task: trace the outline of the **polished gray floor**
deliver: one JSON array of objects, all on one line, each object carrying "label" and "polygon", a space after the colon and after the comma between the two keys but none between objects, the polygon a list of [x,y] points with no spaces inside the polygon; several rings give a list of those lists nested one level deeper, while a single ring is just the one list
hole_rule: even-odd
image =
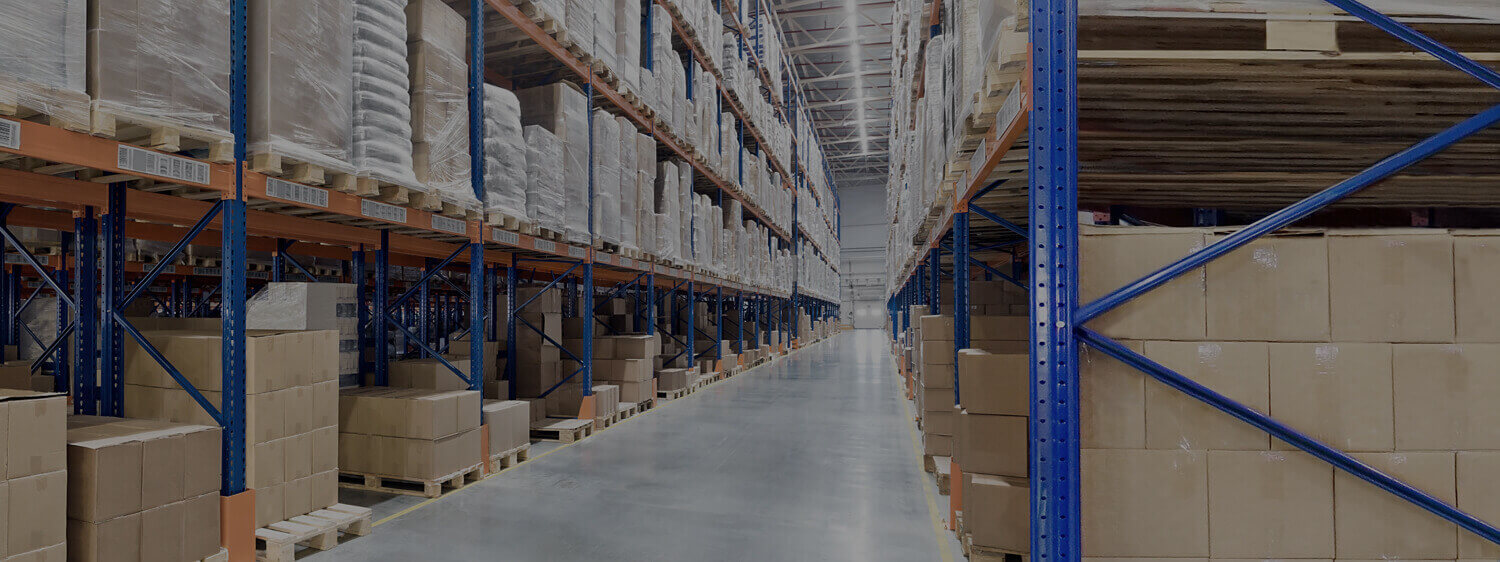
[{"label": "polished gray floor", "polygon": [[660,407],[570,447],[539,446],[536,459],[433,502],[366,494],[343,494],[342,501],[374,506],[379,519],[408,510],[377,525],[373,533],[304,560],[555,561],[878,561],[925,562],[960,556],[950,534],[934,531],[932,503],[945,512],[947,498],[937,496],[930,477],[922,474],[907,405],[903,404],[883,331],[852,331]]}]

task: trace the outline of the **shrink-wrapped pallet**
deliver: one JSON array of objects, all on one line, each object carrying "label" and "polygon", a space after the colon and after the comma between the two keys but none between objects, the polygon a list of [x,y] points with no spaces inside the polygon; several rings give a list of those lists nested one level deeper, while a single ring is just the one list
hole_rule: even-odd
[{"label": "shrink-wrapped pallet", "polygon": [[620,133],[618,147],[619,164],[618,169],[618,187],[617,196],[619,223],[619,242],[622,247],[634,250],[639,248],[636,241],[638,187],[637,183],[639,179],[636,150],[637,144],[637,133],[631,121],[622,115],[615,118]]},{"label": "shrink-wrapped pallet", "polygon": [[680,161],[674,161],[678,174],[678,189],[680,204],[680,229],[679,252],[684,262],[696,264],[696,252],[693,246],[693,230],[695,212],[697,208],[690,176],[690,168],[686,162]]},{"label": "shrink-wrapped pallet", "polygon": [[23,115],[37,113],[49,115],[53,124],[77,130],[87,130],[89,121],[89,99],[87,93],[87,0],[0,0],[0,37],[7,38],[0,42],[0,107],[6,114]]},{"label": "shrink-wrapped pallet", "polygon": [[637,176],[636,192],[637,202],[637,214],[639,221],[636,227],[638,245],[642,252],[654,254],[657,252],[657,235],[655,214],[658,210],[656,206],[656,180],[657,174],[656,147],[655,138],[647,134],[636,134]]},{"label": "shrink-wrapped pallet", "polygon": [[466,19],[440,0],[413,0],[407,7],[408,27],[408,54],[410,62],[414,169],[418,180],[426,186],[429,193],[466,208],[478,208],[480,203],[474,193],[471,178],[472,164],[469,153],[468,70],[465,55]]},{"label": "shrink-wrapped pallet", "polygon": [[412,149],[411,106],[407,44],[406,0],[354,0],[353,82],[352,89],[353,109],[350,163],[358,177],[415,188],[419,183],[413,170]]},{"label": "shrink-wrapped pallet", "polygon": [[600,109],[595,111],[593,121],[593,176],[592,180],[594,221],[593,225],[594,233],[601,239],[608,243],[619,244],[621,223],[619,215],[620,131],[619,125],[608,112]]},{"label": "shrink-wrapped pallet", "polygon": [[[229,78],[230,66],[228,0],[189,2],[178,0],[94,0],[90,3],[88,85],[94,113],[91,127],[94,132],[112,136],[130,124],[179,129],[188,134],[222,141],[230,136]],[[347,32],[340,38],[329,39],[328,43],[349,43]],[[329,17],[332,13],[314,8],[312,16]],[[252,48],[265,45],[252,33]],[[348,66],[344,64],[333,75],[346,75]],[[334,87],[343,91],[347,102],[348,83]],[[277,49],[295,48],[283,41]],[[347,47],[342,53],[342,62],[348,62]],[[347,21],[334,28],[348,30]],[[30,37],[32,32],[22,32],[19,37]],[[4,43],[10,43],[13,36],[7,34]],[[347,107],[341,107],[346,118]]]},{"label": "shrink-wrapped pallet", "polygon": [[679,263],[683,261],[680,249],[682,236],[681,224],[683,215],[681,203],[682,198],[679,192],[678,175],[675,164],[671,162],[660,162],[657,167],[658,171],[655,182],[654,207],[656,214],[656,254],[659,258],[671,260]]},{"label": "shrink-wrapped pallet", "polygon": [[543,86],[530,88],[516,92],[521,104],[523,125],[540,125],[556,135],[562,146],[563,202],[562,229],[571,243],[590,243],[588,224],[588,195],[590,138],[589,127],[589,100],[577,86],[565,81]]},{"label": "shrink-wrapped pallet", "polygon": [[635,91],[640,81],[641,63],[642,3],[638,0],[603,0],[614,3],[615,55],[615,64],[612,69],[629,91]]},{"label": "shrink-wrapped pallet", "polygon": [[[288,169],[296,162],[321,167],[328,171],[351,173],[349,144],[352,138],[353,5],[351,0],[249,0],[248,150],[255,168]],[[202,33],[222,35],[218,24],[200,24]],[[227,85],[219,94],[228,103]]]},{"label": "shrink-wrapped pallet", "polygon": [[485,210],[499,212],[518,219],[534,220],[527,212],[527,146],[521,124],[519,101],[513,93],[503,88],[486,84],[484,101],[485,133]]},{"label": "shrink-wrapped pallet", "polygon": [[563,145],[556,135],[542,126],[533,125],[524,127],[524,138],[526,146],[526,182],[525,205],[527,214],[537,227],[564,233],[563,158]]}]

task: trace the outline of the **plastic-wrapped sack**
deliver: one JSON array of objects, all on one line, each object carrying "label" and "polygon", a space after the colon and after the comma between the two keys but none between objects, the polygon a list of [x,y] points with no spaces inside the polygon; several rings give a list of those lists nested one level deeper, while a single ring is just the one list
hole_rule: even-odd
[{"label": "plastic-wrapped sack", "polygon": [[615,64],[612,68],[629,90],[635,90],[640,80],[641,62],[642,3],[638,0],[604,0],[614,2],[615,49]]},{"label": "plastic-wrapped sack", "polygon": [[656,238],[656,255],[660,258],[683,262],[680,250],[682,237],[681,223],[683,217],[676,165],[669,161],[659,163],[655,184]]},{"label": "plastic-wrapped sack", "polygon": [[[344,173],[354,172],[349,162],[349,147],[352,137],[353,5],[351,0],[250,0],[249,5],[249,99],[248,112],[249,152],[253,155],[272,155]],[[204,33],[222,34],[223,27],[195,22]],[[216,94],[228,102],[227,80],[224,91]],[[227,1],[214,2],[225,6],[220,10],[227,10]],[[182,14],[171,14],[169,18],[182,19]],[[290,167],[290,162],[282,162],[283,169]]]},{"label": "plastic-wrapped sack", "polygon": [[588,125],[589,100],[577,86],[566,81],[520,90],[516,94],[521,104],[523,126],[539,125],[556,135],[562,146],[562,162],[561,166],[563,203],[561,232],[573,243],[590,243],[588,227],[588,164],[590,136]]},{"label": "plastic-wrapped sack", "polygon": [[566,0],[566,7],[563,24],[574,42],[580,45],[582,49],[591,50],[591,46],[595,21],[594,11],[599,0]]},{"label": "plastic-wrapped sack", "polygon": [[525,204],[527,214],[538,227],[558,232],[564,232],[563,163],[563,147],[557,136],[542,126],[526,126],[523,133],[526,146],[526,181]]},{"label": "plastic-wrapped sack", "polygon": [[356,175],[412,188],[419,187],[412,161],[412,123],[407,41],[406,0],[354,0],[353,94],[352,137],[350,160]]},{"label": "plastic-wrapped sack", "polygon": [[619,245],[621,223],[619,215],[620,159],[620,132],[618,122],[606,111],[600,109],[594,111],[593,128],[593,153],[594,233],[605,242]]},{"label": "plastic-wrapped sack", "polygon": [[519,101],[513,93],[503,88],[486,84],[484,102],[485,140],[485,210],[502,212],[513,217],[534,220],[527,212],[527,147],[521,124]]},{"label": "plastic-wrapped sack", "polygon": [[619,158],[618,181],[619,244],[623,247],[637,250],[636,230],[638,222],[637,214],[639,173],[636,168],[637,164],[637,132],[631,121],[622,115],[614,118],[620,131],[618,154]]},{"label": "plastic-wrapped sack", "polygon": [[637,244],[643,252],[656,254],[657,235],[655,215],[658,210],[656,204],[656,180],[658,169],[656,158],[656,144],[653,136],[646,134],[636,134],[637,151],[637,166],[638,174],[636,190],[638,222],[637,227]]},{"label": "plastic-wrapped sack", "polygon": [[[113,127],[95,119],[96,133],[109,134],[126,123],[173,126],[224,139],[230,135],[229,79],[230,67],[228,0],[96,0],[89,2],[89,82],[95,111],[116,118]],[[338,64],[338,71],[320,77],[348,75],[349,23],[337,21],[321,31],[342,30],[342,35],[327,42],[346,44],[341,57],[328,64]],[[273,33],[274,55],[287,55],[286,49],[300,49],[279,40],[286,36]],[[313,17],[333,16],[336,6],[315,5],[306,16]],[[268,43],[251,30],[251,52]],[[339,110],[347,117],[347,82],[340,86],[344,93]],[[343,0],[342,18],[348,19],[348,0]],[[6,34],[4,43],[12,43],[16,35]],[[25,2],[28,13],[35,2]],[[23,16],[22,23],[37,16]],[[258,5],[278,2],[263,0]],[[251,2],[252,14],[258,6]]]},{"label": "plastic-wrapped sack", "polygon": [[71,129],[83,131],[89,128],[89,98],[86,92],[87,80],[87,0],[0,0],[0,36],[6,39],[0,42],[0,100],[50,116]]},{"label": "plastic-wrapped sack", "polygon": [[473,191],[469,150],[468,68],[465,56],[466,19],[440,0],[413,0],[407,7],[409,64],[411,68],[413,151],[414,170],[418,180],[427,186],[428,192],[466,208],[479,208],[479,202]]},{"label": "plastic-wrapped sack", "polygon": [[586,44],[584,48],[590,51],[596,60],[608,68],[613,69],[617,66],[615,51],[617,42],[616,29],[616,15],[615,2],[611,0],[592,0],[594,4],[594,35],[591,46]]},{"label": "plastic-wrapped sack", "polygon": [[[692,215],[696,211],[693,187],[692,166],[684,161],[678,160],[674,162],[678,172],[678,187],[680,198],[680,212],[685,215]],[[680,252],[684,260],[697,265],[697,253],[692,244],[692,239],[693,216],[686,216],[681,219],[682,237],[680,241]]]}]

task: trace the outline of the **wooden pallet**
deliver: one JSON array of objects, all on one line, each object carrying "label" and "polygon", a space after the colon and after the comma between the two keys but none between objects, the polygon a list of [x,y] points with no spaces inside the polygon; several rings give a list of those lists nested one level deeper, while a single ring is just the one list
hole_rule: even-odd
[{"label": "wooden pallet", "polygon": [[534,236],[545,240],[549,240],[557,242],[562,242],[564,237],[564,233],[545,228],[537,228],[537,232]]},{"label": "wooden pallet", "polygon": [[484,463],[479,463],[437,479],[418,479],[385,475],[341,471],[339,475],[339,486],[345,488],[381,492],[385,493],[435,498],[441,496],[445,490],[455,490],[480,480],[483,476]]},{"label": "wooden pallet", "polygon": [[328,550],[338,546],[340,533],[350,537],[367,535],[372,531],[371,509],[343,504],[335,505],[256,530],[257,560],[268,562],[291,562],[295,560],[296,547],[300,545],[319,550]]},{"label": "wooden pallet", "polygon": [[951,490],[951,467],[949,457],[937,457],[935,460],[935,470],[934,474],[936,478],[938,490],[941,495],[949,495]]},{"label": "wooden pallet", "polygon": [[686,388],[671,390],[657,390],[657,396],[658,400],[674,400],[682,398],[691,392],[691,387]]},{"label": "wooden pallet", "polygon": [[652,409],[656,406],[657,398],[654,398],[643,401],[636,405],[638,409],[638,413],[643,413]]},{"label": "wooden pallet", "polygon": [[0,115],[8,118],[47,123],[52,126],[78,132],[91,133],[89,122],[90,98],[86,93],[54,88],[9,78],[0,77]]},{"label": "wooden pallet", "polygon": [[1027,554],[1022,552],[1002,549],[994,549],[982,546],[974,545],[972,541],[972,534],[964,531],[959,538],[969,562],[1019,562],[1028,558]]},{"label": "wooden pallet", "polygon": [[639,405],[632,403],[622,403],[617,406],[616,417],[621,421],[629,418],[639,413]]},{"label": "wooden pallet", "polygon": [[157,150],[174,153],[190,150],[203,150],[207,153],[202,159],[216,163],[234,163],[234,139],[231,132],[190,125],[95,102],[92,104],[89,129],[91,134]]},{"label": "wooden pallet", "polygon": [[493,455],[488,459],[487,472],[491,474],[497,473],[504,469],[510,468],[529,459],[529,455],[530,443]]},{"label": "wooden pallet", "polygon": [[330,170],[320,165],[304,162],[298,159],[273,152],[262,152],[249,155],[249,164],[252,171],[294,182],[308,185],[325,187],[343,192],[349,192],[355,189],[355,176],[346,172]]},{"label": "wooden pallet", "polygon": [[536,236],[540,229],[533,224],[529,219],[522,217],[516,217],[502,211],[495,211],[493,210],[486,213],[486,225],[500,228],[509,231],[527,235]]},{"label": "wooden pallet", "polygon": [[591,436],[594,430],[594,421],[568,418],[548,418],[540,421],[533,422],[531,426],[531,434],[533,438],[568,443],[578,441]]},{"label": "wooden pallet", "polygon": [[596,417],[593,422],[593,427],[595,431],[601,431],[610,427],[619,422],[622,418],[619,417],[619,412],[617,411],[604,416]]}]

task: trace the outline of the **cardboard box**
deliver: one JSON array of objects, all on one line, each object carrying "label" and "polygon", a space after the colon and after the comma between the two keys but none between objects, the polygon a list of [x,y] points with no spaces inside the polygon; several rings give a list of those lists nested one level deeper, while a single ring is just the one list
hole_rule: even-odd
[{"label": "cardboard box", "polygon": [[[1329,297],[1328,243],[1321,233],[1293,233],[1269,236],[1233,251],[1207,265],[1207,339],[1239,341],[1329,341]],[[1209,238],[1211,243],[1225,238],[1220,235]]]},{"label": "cardboard box", "polygon": [[[275,485],[255,488],[256,527],[258,528],[282,521],[284,512],[284,483]],[[342,454],[344,439],[340,438],[341,454],[341,465],[342,463]]]},{"label": "cardboard box", "polygon": [[[1151,342],[1144,343],[1145,356],[1203,385],[1260,412],[1269,411],[1268,353],[1267,344],[1258,342]],[[1270,446],[1270,438],[1267,434],[1180,392],[1164,385],[1152,382],[1146,385],[1146,409],[1147,447],[1153,449],[1267,450]]]},{"label": "cardboard box", "polygon": [[547,416],[572,418],[580,415],[583,398],[583,387],[581,383],[570,381],[559,386],[545,397],[546,411]]},{"label": "cardboard box", "polygon": [[314,429],[328,427],[336,427],[338,423],[339,401],[339,383],[335,381],[325,381],[311,385],[312,394],[311,398],[312,404],[310,411],[309,426]]},{"label": "cardboard box", "polygon": [[1455,337],[1455,285],[1452,237],[1446,231],[1429,229],[1332,230],[1329,234],[1329,263],[1331,296],[1332,335],[1335,341],[1422,343],[1453,342]]},{"label": "cardboard box", "polygon": [[1500,413],[1489,398],[1500,394],[1500,377],[1494,376],[1494,365],[1500,365],[1500,344],[1433,345],[1429,344],[1401,344],[1392,346],[1395,448],[1399,451],[1438,450],[1500,450],[1500,433],[1494,429],[1500,426]]},{"label": "cardboard box", "polygon": [[1024,479],[1006,478],[989,475],[972,473],[965,471],[963,477],[964,523],[971,536],[974,545],[1011,552],[1025,553],[1030,551],[1030,522],[1031,516],[1029,483]]},{"label": "cardboard box", "polygon": [[642,382],[651,380],[651,366],[646,359],[595,359],[593,365],[592,378],[597,381]]},{"label": "cardboard box", "polygon": [[509,401],[485,400],[482,407],[484,425],[489,425],[489,450],[492,455],[507,451],[529,444],[530,406],[526,401]]},{"label": "cardboard box", "polygon": [[[141,516],[138,511],[101,522],[95,522],[67,519],[66,524],[66,538],[68,559],[77,562],[140,562],[142,532],[141,531]],[[218,512],[213,516],[218,519]]]},{"label": "cardboard box", "polygon": [[312,431],[304,436],[311,445],[310,469],[312,473],[324,472],[337,469],[337,448],[338,432],[337,427],[324,427]]},{"label": "cardboard box", "polygon": [[284,503],[282,519],[289,519],[307,514],[313,510],[311,479],[310,475],[290,480],[284,484],[283,499]]},{"label": "cardboard box", "polygon": [[927,410],[923,412],[922,427],[924,433],[940,435],[954,435],[956,422],[955,419],[957,412],[951,408],[947,410]]},{"label": "cardboard box", "polygon": [[653,382],[650,380],[640,382],[622,382],[616,383],[619,389],[619,399],[621,404],[637,404],[655,398],[655,391]]},{"label": "cardboard box", "polygon": [[1025,478],[1029,471],[1029,421],[1027,417],[984,415],[961,412],[957,417],[955,424],[953,459],[964,471],[1010,477]]},{"label": "cardboard box", "polygon": [[102,438],[87,440],[76,440],[70,430],[67,452],[67,476],[68,480],[67,513],[70,518],[93,522],[101,522],[141,511],[142,461],[142,442],[128,437]]},{"label": "cardboard box", "polygon": [[[1080,419],[1081,446],[1087,448],[1142,449],[1146,447],[1146,413],[1145,409],[1146,375],[1093,348],[1085,346],[1080,349]],[[1128,341],[1121,344],[1140,354],[1144,348],[1141,342]]]},{"label": "cardboard box", "polygon": [[340,433],[359,433],[417,439],[438,439],[478,427],[480,399],[477,391],[462,391],[442,392],[425,390],[367,387],[340,390]]},{"label": "cardboard box", "polygon": [[289,483],[295,480],[308,477],[312,474],[312,442],[310,434],[300,434],[292,436],[283,439],[284,445],[284,474],[285,482]]},{"label": "cardboard box", "polygon": [[[1387,344],[1351,343],[1274,343],[1269,345],[1270,361],[1270,413],[1273,418],[1340,450],[1362,452],[1386,452],[1394,449],[1393,397],[1392,392],[1392,348]],[[1275,439],[1272,448],[1288,450],[1294,447]]]},{"label": "cardboard box", "polygon": [[8,480],[7,547],[10,553],[24,553],[64,542],[66,538],[67,477],[64,469]]},{"label": "cardboard box", "polygon": [[[1454,559],[1457,555],[1457,527],[1387,492],[1342,471],[1336,471],[1334,477],[1336,550],[1340,558],[1364,558],[1382,560]],[[1456,501],[1455,455],[1450,452],[1424,453],[1352,453],[1355,459],[1425,492],[1451,505]]]},{"label": "cardboard box", "polygon": [[185,541],[186,518],[187,510],[184,502],[175,502],[141,512],[141,560],[182,560],[182,552]]},{"label": "cardboard box", "polygon": [[927,434],[923,434],[922,439],[924,447],[923,451],[924,455],[939,456],[951,456],[953,449],[953,437],[943,435]]},{"label": "cardboard box", "polygon": [[614,357],[624,359],[645,359],[658,354],[659,346],[657,338],[647,335],[630,335],[612,338],[614,342]]},{"label": "cardboard box", "polygon": [[683,389],[690,385],[692,381],[688,369],[678,368],[660,370],[657,374],[657,389],[660,391],[667,391]]},{"label": "cardboard box", "polygon": [[220,547],[220,522],[221,510],[219,493],[215,491],[190,498],[184,501],[184,536],[182,560],[191,561],[201,560],[217,553]]},{"label": "cardboard box", "polygon": [[[1080,270],[1080,298],[1082,302],[1091,302],[1125,285],[1148,275],[1205,246],[1209,230],[1149,227],[1084,227],[1079,238]],[[1205,338],[1207,300],[1205,271],[1199,268],[1137,298],[1090,322],[1091,327],[1103,334],[1123,339],[1201,340]]]},{"label": "cardboard box", "polygon": [[960,351],[957,358],[960,396],[964,409],[973,414],[982,414],[1028,416],[1030,411],[1029,387],[1030,383],[1030,360],[1028,355],[992,354],[977,350],[966,349]]},{"label": "cardboard box", "polygon": [[1455,286],[1454,301],[1456,336],[1457,342],[1500,342],[1500,300],[1494,299],[1490,288],[1493,279],[1500,278],[1500,231],[1485,230],[1481,231],[1453,231]]},{"label": "cardboard box", "polygon": [[[0,433],[6,436],[0,444],[5,450],[0,462],[4,463],[6,478],[11,479],[63,470],[66,464],[66,414],[68,406],[63,395],[55,393],[40,393],[22,390],[0,389],[0,415],[4,418]],[[39,544],[32,548],[40,548],[48,544]]]},{"label": "cardboard box", "polygon": [[1081,460],[1082,548],[1092,555],[1107,557],[1147,557],[1160,558],[1207,557],[1209,553],[1209,529],[1207,455],[1201,451],[1179,450],[1121,450],[1083,449]]},{"label": "cardboard box", "polygon": [[[388,369],[390,387],[412,388],[442,391],[458,391],[469,390],[469,383],[451,370],[443,361],[436,358],[422,358],[389,362]],[[467,359],[452,359],[447,362],[467,376],[470,374],[471,362]]]},{"label": "cardboard box", "polygon": [[338,474],[336,470],[332,470],[316,474],[311,477],[311,493],[313,505],[319,509],[334,505],[339,503],[338,494]]},{"label": "cardboard box", "polygon": [[[1494,477],[1500,473],[1500,451],[1459,451],[1456,456],[1456,482],[1457,508],[1483,520],[1492,522],[1500,519],[1500,481]],[[1459,559],[1482,559],[1493,560],[1500,559],[1500,547],[1466,531],[1458,531]]]},{"label": "cardboard box", "polygon": [[619,387],[614,385],[593,385],[591,394],[594,398],[594,413],[595,417],[600,417],[612,415],[618,410],[619,400]]},{"label": "cardboard box", "polygon": [[438,440],[413,439],[372,435],[351,438],[350,434],[340,434],[340,470],[422,480],[437,480],[478,464],[480,451],[479,432],[476,427]]},{"label": "cardboard box", "polygon": [[970,340],[1009,341],[1017,341],[1030,342],[1030,317],[974,315],[970,319]]},{"label": "cardboard box", "polygon": [[1214,558],[1334,558],[1334,498],[1332,466],[1301,451],[1272,452],[1258,451],[1210,451],[1208,457],[1210,552]]},{"label": "cardboard box", "polygon": [[555,289],[544,291],[539,287],[523,287],[516,290],[516,305],[520,306],[530,301],[524,310],[528,312],[556,313],[560,314],[562,310],[562,294],[560,290]]}]

